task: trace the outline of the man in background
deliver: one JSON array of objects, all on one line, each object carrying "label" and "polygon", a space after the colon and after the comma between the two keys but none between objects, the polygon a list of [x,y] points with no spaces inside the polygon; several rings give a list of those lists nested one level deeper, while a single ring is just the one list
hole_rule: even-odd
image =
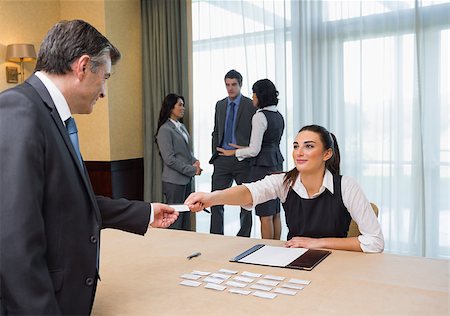
[{"label": "man in background", "polygon": [[94,195],[86,169],[79,150],[76,125],[72,114],[90,114],[98,98],[103,98],[106,93],[106,81],[110,76],[112,67],[120,58],[120,52],[107,39],[88,23],[80,20],[60,22],[50,29],[40,47],[35,72],[26,82],[0,94],[0,310],[0,314],[51,315],[57,314],[86,315],[90,313],[99,276],[99,256],[100,228],[115,228],[143,235],[150,225],[154,227],[167,227],[175,221],[178,215],[170,206],[157,203],[151,204],[141,201],[116,200]]},{"label": "man in background", "polygon": [[[235,70],[230,70],[225,76],[224,80],[228,95],[229,96],[217,102],[215,109],[215,120],[214,129],[212,135],[212,157],[209,162],[214,165],[214,171],[212,177],[212,191],[225,189],[231,187],[233,180],[238,184],[249,181],[250,166],[247,159],[240,161],[234,156],[221,156],[217,151],[218,146],[225,149],[237,149],[229,145],[245,146],[249,145],[251,133],[251,121],[256,109],[252,106],[252,100],[246,97],[241,95],[242,79],[242,75]],[[216,234],[224,234],[224,208],[222,204],[211,208],[211,217],[210,232]],[[240,219],[240,229],[237,235],[246,237],[250,236],[252,224],[252,213],[241,208]]]}]

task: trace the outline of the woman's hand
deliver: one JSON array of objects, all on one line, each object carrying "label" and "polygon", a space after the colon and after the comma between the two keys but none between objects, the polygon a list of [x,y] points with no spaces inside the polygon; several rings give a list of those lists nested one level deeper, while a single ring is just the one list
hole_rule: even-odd
[{"label": "woman's hand", "polygon": [[306,248],[310,249],[315,248],[324,248],[324,246],[321,239],[319,238],[299,237],[294,237],[285,243],[285,247],[292,248]]},{"label": "woman's hand", "polygon": [[185,200],[184,204],[188,206],[191,211],[196,212],[201,211],[205,208],[209,207],[213,205],[211,197],[212,193],[199,192],[195,192],[191,194],[190,194],[188,198]]},{"label": "woman's hand", "polygon": [[201,175],[201,174],[203,170],[200,166],[200,161],[196,160],[193,164],[194,167],[196,167],[196,171],[195,175]]},{"label": "woman's hand", "polygon": [[231,147],[238,149],[244,148],[244,146],[240,146],[232,143],[227,144]]},{"label": "woman's hand", "polygon": [[218,150],[219,155],[224,156],[234,156],[236,151],[237,150],[230,150],[224,149],[220,147],[216,147],[217,152]]}]

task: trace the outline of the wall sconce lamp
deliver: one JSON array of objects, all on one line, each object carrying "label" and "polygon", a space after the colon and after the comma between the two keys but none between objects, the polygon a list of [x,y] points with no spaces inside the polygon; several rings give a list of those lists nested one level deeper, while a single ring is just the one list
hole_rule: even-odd
[{"label": "wall sconce lamp", "polygon": [[[11,44],[7,46],[6,53],[6,60],[10,62],[20,63],[20,73],[21,79],[20,83],[24,81],[24,62],[33,62],[36,58],[36,54],[35,50],[34,45],[30,44]],[[7,67],[7,73],[7,82],[17,82],[17,71],[14,72],[14,68]],[[15,72],[16,78],[8,78],[8,74],[13,75]],[[12,81],[8,80],[8,79],[12,79]]]}]

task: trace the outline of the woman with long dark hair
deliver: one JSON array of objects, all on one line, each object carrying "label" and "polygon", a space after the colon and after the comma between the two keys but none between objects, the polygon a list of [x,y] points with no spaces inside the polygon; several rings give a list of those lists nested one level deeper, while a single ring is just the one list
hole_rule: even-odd
[{"label": "woman with long dark hair", "polygon": [[[279,147],[285,124],[282,115],[277,111],[278,97],[278,92],[274,84],[268,79],[263,79],[255,82],[252,88],[253,92],[253,103],[254,107],[258,108],[252,119],[252,129],[249,147],[241,147],[234,144],[228,144],[236,150],[229,150],[221,148],[217,148],[218,154],[228,156],[235,155],[238,160],[250,159],[251,170],[250,173],[250,181],[256,181],[262,179],[269,174],[279,172],[283,170],[282,164],[284,160]],[[280,239],[281,234],[280,205],[280,200],[276,198],[255,206],[256,215],[260,216],[261,228],[261,237],[265,239]]]},{"label": "woman with long dark hair", "polygon": [[[185,109],[184,98],[176,94],[171,93],[164,98],[161,108],[158,123],[157,131],[155,137],[163,163],[162,182],[162,189],[166,204],[181,204],[192,191],[192,180],[193,176],[201,174],[200,162],[194,156],[191,150],[190,136],[182,121]],[[182,212],[179,216],[176,222],[172,224],[169,228],[186,230],[190,230],[190,212]]]},{"label": "woman with long dark hair", "polygon": [[[262,180],[220,191],[209,193],[198,192],[191,194],[185,202],[194,212],[215,204],[241,205],[247,209],[271,199],[280,198],[286,214],[286,223],[289,230],[285,247],[320,248],[370,252],[381,252],[384,248],[384,239],[379,222],[361,188],[353,178],[340,175],[340,155],[336,137],[321,126],[315,125],[310,125],[302,128],[295,138],[293,145],[293,157],[295,164],[295,168],[288,172],[267,176]],[[355,221],[361,233],[358,237],[346,237],[351,219]]]}]

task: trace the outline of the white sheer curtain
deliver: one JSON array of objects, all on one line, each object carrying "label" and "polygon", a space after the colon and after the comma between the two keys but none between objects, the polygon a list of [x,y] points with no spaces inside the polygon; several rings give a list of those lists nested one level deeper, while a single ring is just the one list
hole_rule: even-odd
[{"label": "white sheer curtain", "polygon": [[[213,130],[215,105],[217,101],[227,96],[224,81],[225,73],[231,69],[237,69],[243,76],[242,94],[251,98],[253,82],[263,78],[269,78],[274,82],[280,93],[280,101],[278,107],[288,124],[282,145],[286,154],[286,135],[292,136],[292,117],[286,117],[286,113],[292,112],[291,45],[289,32],[291,15],[289,2],[273,0],[269,1],[197,1],[193,0],[192,6],[193,30],[193,56],[194,98],[193,111],[195,146],[194,150],[203,165],[203,175],[196,180],[197,190],[209,191],[211,187],[212,166],[207,164],[211,154],[211,134]],[[235,235],[239,229],[239,212],[237,207],[225,206],[225,235]],[[209,232],[209,215],[202,212],[197,215],[197,231]],[[254,215],[252,237],[260,237],[259,219]],[[285,228],[284,237],[288,233]]]},{"label": "white sheer curtain", "polygon": [[[287,122],[284,147],[288,170],[293,165],[290,159],[292,139],[301,126],[312,123],[324,125],[336,134],[341,149],[343,173],[354,177],[361,183],[368,198],[380,207],[379,218],[386,238],[386,251],[403,254],[450,258],[450,77],[450,1],[193,1],[194,93],[194,126],[199,126],[195,132],[197,153],[205,164],[210,153],[210,133],[212,129],[215,101],[225,96],[222,77],[229,68],[237,68],[244,76],[244,93],[249,93],[254,80],[267,77],[274,81],[281,94],[281,110]],[[210,173],[203,177],[198,190],[209,190]]]}]

